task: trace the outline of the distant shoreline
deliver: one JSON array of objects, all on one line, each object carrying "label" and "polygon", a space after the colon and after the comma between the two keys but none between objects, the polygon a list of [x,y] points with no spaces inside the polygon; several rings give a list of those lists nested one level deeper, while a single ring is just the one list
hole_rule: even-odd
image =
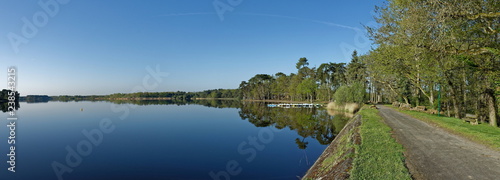
[{"label": "distant shoreline", "polygon": [[[241,101],[254,102],[264,102],[281,103],[312,103],[309,101],[299,101],[283,100],[261,100],[245,99],[247,100],[243,100]],[[318,102],[312,102],[315,103],[323,104],[327,104],[330,102],[326,101],[320,101]]]},{"label": "distant shoreline", "polygon": [[135,97],[133,98],[94,98],[97,100],[171,100],[174,98],[167,97],[163,97],[147,98],[143,98]]},{"label": "distant shoreline", "polygon": [[[156,97],[152,98],[95,98],[98,100],[182,100],[182,99],[167,97]],[[236,98],[191,98],[189,99],[185,99],[188,100],[239,100]]]},{"label": "distant shoreline", "polygon": [[191,98],[191,100],[240,100],[237,98]]}]

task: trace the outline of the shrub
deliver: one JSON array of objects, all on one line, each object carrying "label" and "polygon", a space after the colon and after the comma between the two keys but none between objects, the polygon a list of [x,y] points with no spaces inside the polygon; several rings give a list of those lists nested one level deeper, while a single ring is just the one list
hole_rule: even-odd
[{"label": "shrub", "polygon": [[356,103],[360,104],[364,102],[365,100],[365,96],[366,92],[363,84],[358,82],[350,85],[345,85],[338,88],[334,95],[335,100],[337,104],[341,104],[343,105],[347,103]]}]

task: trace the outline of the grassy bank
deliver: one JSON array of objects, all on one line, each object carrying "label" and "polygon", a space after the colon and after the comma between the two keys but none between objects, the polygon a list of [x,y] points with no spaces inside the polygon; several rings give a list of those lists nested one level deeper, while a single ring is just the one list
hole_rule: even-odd
[{"label": "grassy bank", "polygon": [[421,112],[401,110],[397,109],[398,111],[409,115],[413,117],[438,126],[450,132],[467,138],[471,140],[485,145],[493,149],[500,150],[500,128],[494,127],[487,124],[472,125],[459,119],[450,117],[440,117],[436,115],[429,114]]},{"label": "grassy bank", "polygon": [[403,147],[391,137],[391,129],[386,125],[378,114],[378,110],[374,109],[370,109],[365,106],[359,113],[362,117],[362,123],[359,130],[362,142],[356,149],[356,156],[351,174],[351,179],[411,179],[408,169],[404,165]]}]

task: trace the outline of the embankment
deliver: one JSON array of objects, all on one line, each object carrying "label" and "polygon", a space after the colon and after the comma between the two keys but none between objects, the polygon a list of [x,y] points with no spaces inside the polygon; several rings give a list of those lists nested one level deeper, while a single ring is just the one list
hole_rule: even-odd
[{"label": "embankment", "polygon": [[407,179],[411,179],[408,169],[405,167],[403,154],[404,150],[400,143],[399,145],[392,136],[392,129],[384,123],[384,119],[379,115],[379,111],[369,106],[364,106],[346,125],[309,170],[303,179]]},{"label": "embankment", "polygon": [[350,175],[349,172],[352,168],[352,166],[355,156],[356,151],[355,146],[360,144],[361,140],[358,128],[361,124],[361,115],[355,115],[346,125],[332,142],[325,150],[312,167],[311,167],[303,178],[304,179],[348,179]]}]

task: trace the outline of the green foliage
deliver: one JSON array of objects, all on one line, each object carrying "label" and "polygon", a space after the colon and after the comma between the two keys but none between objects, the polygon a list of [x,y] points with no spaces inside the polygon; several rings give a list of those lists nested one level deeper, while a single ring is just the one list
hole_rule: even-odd
[{"label": "green foliage", "polygon": [[348,82],[354,83],[359,82],[360,82],[364,83],[366,80],[366,69],[365,65],[360,59],[358,55],[356,50],[353,52],[351,61],[347,67],[347,76]]},{"label": "green foliage", "polygon": [[83,96],[79,95],[71,96],[67,95],[53,96],[49,97],[45,95],[29,95],[26,97],[26,101],[29,102],[38,102],[57,101],[65,102],[76,101],[74,102],[83,101],[96,101],[104,99],[107,96],[98,96],[94,95],[90,96]]},{"label": "green foliage", "polygon": [[240,108],[241,106],[241,101],[235,99],[229,100],[210,99],[192,100],[181,99],[161,100],[141,100],[121,99],[117,100],[113,99],[109,99],[105,101],[108,101],[117,104],[125,104],[146,105],[178,105],[176,106],[188,105],[192,104],[215,108]]},{"label": "green foliage", "polygon": [[[465,1],[443,0],[410,1],[396,0],[388,0],[387,4],[376,8],[378,15],[375,19],[378,23],[378,27],[367,27],[370,36],[375,43],[377,48],[369,52],[362,61],[366,65],[369,78],[369,87],[378,91],[372,94],[382,94],[386,101],[399,101],[415,105],[424,105],[430,107],[440,106],[447,110],[451,110],[453,115],[458,118],[463,117],[465,113],[470,113],[487,116],[492,125],[496,127],[497,111],[498,105],[488,99],[494,98],[494,92],[497,88],[494,77],[500,72],[500,45],[498,41],[499,25],[500,7],[496,0],[473,0]],[[436,102],[438,93],[438,86],[441,91],[441,103]],[[357,60],[353,56],[353,63]]]},{"label": "green foliage", "polygon": [[14,91],[7,89],[2,89],[4,90],[0,91],[0,110],[3,112],[7,112],[9,111],[9,107],[12,106],[12,105],[8,103],[11,102],[13,97],[14,107],[16,111],[20,106],[19,102],[20,100],[20,94],[16,91],[12,92]]},{"label": "green foliage", "polygon": [[9,107],[13,105],[9,105],[9,97],[14,97],[14,109],[17,110],[20,106],[19,102],[20,98],[19,95],[20,95],[17,91],[13,92],[12,90],[4,89],[1,91],[0,92],[0,110],[3,112],[7,112],[9,111]]},{"label": "green foliage", "polygon": [[125,93],[117,93],[109,95],[102,97],[105,99],[142,99],[140,98],[149,99],[156,99],[160,98],[171,99],[184,99],[207,98],[240,98],[240,89],[215,89],[213,90],[207,90],[199,92],[185,92],[181,91],[173,92],[140,92],[124,94]]},{"label": "green foliage", "polygon": [[335,101],[339,104],[344,104],[348,102],[353,101],[352,99],[352,95],[350,91],[350,87],[348,86],[340,86],[342,87],[338,88],[334,95],[334,97]]},{"label": "green foliage", "polygon": [[489,51],[495,55],[498,56],[500,56],[500,49],[498,49],[491,47],[485,47],[485,49]]},{"label": "green foliage", "polygon": [[[7,102],[9,98],[9,97],[12,93],[12,90],[4,89],[1,91],[0,92],[0,102]],[[19,100],[19,96],[20,94],[16,91],[15,90],[14,95],[15,101],[18,101]]]},{"label": "green foliage", "polygon": [[27,95],[25,99],[26,102],[47,102],[51,100],[52,100],[52,98],[46,95]]},{"label": "green foliage", "polygon": [[303,57],[302,58],[301,57],[297,63],[296,62],[296,67],[298,70],[309,65],[307,58]]},{"label": "green foliage", "polygon": [[272,96],[271,91],[275,80],[272,76],[265,74],[258,74],[256,75],[247,81],[249,82],[243,81],[240,85],[240,87],[242,94],[243,99],[258,99],[260,100],[271,99]]},{"label": "green foliage", "polygon": [[318,87],[318,86],[315,81],[311,78],[307,78],[301,82],[297,88],[298,93],[302,96],[308,97],[309,96],[312,98],[308,98],[311,100],[313,99],[312,97],[315,93]]},{"label": "green foliage", "polygon": [[366,92],[363,84],[359,82],[357,82],[350,85],[341,86],[335,93],[334,96],[335,101],[339,104],[354,103],[358,103],[360,104],[365,102],[365,96]]},{"label": "green foliage", "polygon": [[[241,82],[239,87],[242,99],[267,100],[281,100],[304,101],[314,101],[318,100],[323,101],[332,101],[334,93],[340,86],[348,84],[357,83],[354,81],[348,81],[346,77],[348,73],[347,68],[345,63],[322,63],[319,68],[310,68],[307,58],[303,57],[296,62],[297,73],[291,73],[289,76],[281,72],[277,73],[273,76],[265,74],[258,74],[246,81]],[[357,52],[353,52],[353,61],[356,65],[349,64],[351,71],[350,71],[359,83],[364,85],[366,79],[364,66],[358,57]],[[362,100],[354,100],[358,102]]]}]

